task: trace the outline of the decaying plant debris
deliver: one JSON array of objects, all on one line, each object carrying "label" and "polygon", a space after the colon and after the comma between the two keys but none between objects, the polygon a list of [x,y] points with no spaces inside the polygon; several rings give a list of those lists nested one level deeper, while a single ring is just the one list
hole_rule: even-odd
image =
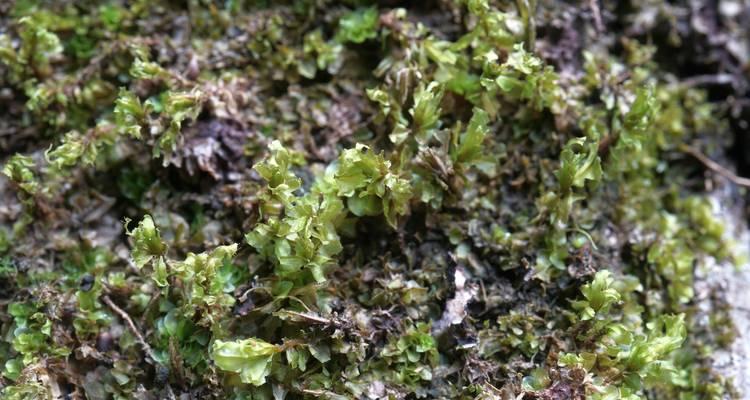
[{"label": "decaying plant debris", "polygon": [[304,0],[276,1],[232,0],[11,0],[0,3],[0,235],[0,388],[3,399],[414,399],[718,399],[747,397],[713,366],[711,355],[733,343],[732,305],[719,289],[695,283],[716,262],[740,265],[745,254],[717,216],[711,193],[719,188],[743,203],[749,112],[750,5],[742,0],[676,1],[431,0],[427,1]]}]

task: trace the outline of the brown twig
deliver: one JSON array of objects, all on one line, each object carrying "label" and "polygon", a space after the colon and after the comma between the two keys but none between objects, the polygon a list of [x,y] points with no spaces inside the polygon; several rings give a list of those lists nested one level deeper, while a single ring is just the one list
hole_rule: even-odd
[{"label": "brown twig", "polygon": [[750,179],[738,176],[718,163],[712,160],[696,149],[684,144],[679,146],[680,150],[696,158],[709,169],[728,179],[739,186],[750,187]]},{"label": "brown twig", "polygon": [[286,314],[292,317],[296,317],[300,320],[309,321],[307,322],[325,325],[331,325],[332,321],[329,319],[316,315],[312,313],[302,313],[289,310],[283,310],[278,312],[280,314]]},{"label": "brown twig", "polygon": [[153,350],[149,344],[145,340],[143,336],[134,323],[131,317],[111,300],[108,295],[102,295],[102,301],[124,321],[131,332],[136,338],[136,340],[143,348],[147,356],[155,363],[157,359]]},{"label": "brown twig", "polygon": [[685,87],[690,87],[712,85],[732,85],[734,81],[734,77],[730,74],[723,74],[719,74],[707,75],[698,75],[690,77],[681,81],[680,84]]},{"label": "brown twig", "polygon": [[597,33],[603,33],[605,29],[602,19],[599,5],[598,0],[589,0],[589,6],[591,10],[594,22]]}]

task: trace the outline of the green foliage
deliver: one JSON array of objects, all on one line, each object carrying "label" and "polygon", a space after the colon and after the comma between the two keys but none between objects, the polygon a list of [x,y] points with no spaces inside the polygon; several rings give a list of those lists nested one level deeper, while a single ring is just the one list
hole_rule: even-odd
[{"label": "green foliage", "polygon": [[[381,8],[370,1],[189,1],[182,5],[164,0],[109,1],[84,8],[71,1],[18,0],[5,7],[0,46],[0,107],[10,116],[0,121],[0,147],[6,154],[0,186],[0,334],[3,398],[48,398],[67,394],[94,399],[201,397],[262,400],[292,398],[426,398],[471,399],[582,397],[594,399],[723,398],[734,395],[729,380],[712,370],[714,351],[736,336],[729,305],[717,289],[697,292],[698,276],[716,261],[739,264],[728,225],[715,214],[735,190],[695,159],[700,152],[718,162],[734,136],[744,81],[738,28],[746,13],[722,8],[716,30],[722,41],[706,41],[685,2],[631,2],[624,8],[601,3],[601,12],[565,2],[463,0],[427,7],[414,1]],[[688,56],[705,67],[705,76],[689,77],[672,63]],[[119,222],[133,215],[145,215],[132,230]],[[705,62],[703,54],[732,54]],[[716,99],[716,88],[730,100]]]},{"label": "green foliage", "polygon": [[[178,313],[180,317],[194,322],[199,326],[219,329],[219,323],[228,315],[231,306],[236,302],[230,293],[235,289],[237,275],[231,262],[238,249],[236,244],[221,246],[200,254],[189,253],[183,261],[168,260],[166,256],[167,248],[151,216],[146,215],[136,228],[126,233],[133,238],[132,258],[136,267],[141,268],[149,264],[152,269],[150,276],[154,283],[166,293],[170,293],[177,305],[171,312]],[[176,306],[172,303],[170,308]]]},{"label": "green foliage", "polygon": [[115,105],[113,113],[115,117],[115,123],[120,134],[126,134],[136,139],[140,139],[142,134],[142,127],[149,111],[148,102],[144,105],[137,96],[125,88],[121,88],[118,97],[115,101]]},{"label": "green foliage", "polygon": [[19,28],[18,32],[21,42],[20,48],[14,49],[8,36],[0,34],[0,62],[8,66],[12,74],[12,79],[17,82],[29,79],[43,79],[52,74],[52,62],[61,55],[63,48],[59,37],[50,31],[42,24],[30,17],[24,17],[18,20]]},{"label": "green foliage", "polygon": [[275,267],[275,272],[280,278],[306,282],[312,280],[319,282],[325,281],[325,271],[334,264],[334,257],[343,249],[336,228],[343,216],[344,205],[336,196],[311,193],[297,199],[286,208],[282,217],[272,216],[264,223],[259,223],[245,238],[248,244],[254,247],[264,258],[272,261]]},{"label": "green foliage", "polygon": [[291,204],[295,198],[295,192],[301,187],[301,180],[290,170],[296,165],[301,165],[304,161],[301,154],[284,148],[279,141],[273,141],[269,146],[270,156],[262,162],[257,164],[253,167],[267,183],[267,190],[263,192],[260,196],[262,203],[261,212],[265,215],[277,215],[282,211],[284,206]]},{"label": "green foliage", "polygon": [[715,219],[710,203],[696,197],[689,197],[685,199],[678,199],[675,204],[684,213],[676,215],[666,212],[659,213],[654,222],[657,239],[648,247],[647,256],[647,261],[652,264],[659,275],[670,283],[667,289],[671,301],[675,303],[688,303],[694,297],[693,282],[693,270],[698,255],[701,251],[711,255],[720,260],[731,259],[735,257],[724,237],[724,228],[720,222]]},{"label": "green foliage", "polygon": [[389,121],[395,125],[389,136],[390,140],[397,145],[405,142],[409,136],[410,132],[408,126],[408,121],[402,113],[402,107],[400,103],[395,97],[395,95],[381,88],[371,88],[366,91],[368,98],[377,104],[379,108],[378,121]]},{"label": "green foliage", "polygon": [[[668,386],[677,379],[677,370],[670,356],[676,350],[680,349],[686,338],[685,315],[661,315],[642,326],[639,309],[616,303],[621,300],[632,302],[634,298],[630,294],[633,289],[632,285],[626,285],[617,290],[615,280],[607,270],[598,272],[592,282],[583,286],[582,290],[585,300],[580,300],[573,303],[574,309],[581,311],[580,318],[582,324],[594,317],[598,320],[596,324],[586,324],[589,330],[578,337],[585,347],[577,354],[569,353],[561,355],[559,361],[561,366],[583,368],[595,375],[590,389],[593,396],[597,398],[603,393],[617,393],[621,396],[641,396],[643,390],[664,385]],[[612,308],[618,306],[618,313]],[[594,338],[593,342],[586,338]]]},{"label": "green foliage", "polygon": [[164,80],[167,80],[172,77],[170,73],[159,65],[158,63],[142,59],[139,53],[136,57],[128,73],[134,78],[139,79]]},{"label": "green foliage", "polygon": [[575,211],[574,206],[576,202],[583,200],[587,197],[572,190],[576,188],[584,188],[587,181],[594,182],[588,186],[595,187],[602,179],[602,169],[600,159],[598,155],[598,144],[585,138],[572,138],[563,148],[560,154],[560,166],[556,173],[558,184],[558,192],[546,192],[539,200],[540,218],[549,215],[550,229],[544,239],[545,250],[537,260],[535,267],[536,277],[544,281],[548,281],[557,273],[551,266],[561,271],[564,267],[564,260],[569,256],[567,231],[570,223],[571,216]]},{"label": "green foliage", "polygon": [[341,66],[341,52],[344,50],[342,45],[333,40],[325,41],[321,30],[315,30],[305,35],[303,49],[306,59],[300,62],[298,68],[300,75],[310,79],[314,78],[318,70],[334,74],[338,72]]},{"label": "green foliage", "polygon": [[484,151],[484,140],[490,133],[488,128],[489,118],[487,113],[483,110],[479,108],[475,108],[471,119],[469,122],[465,132],[461,134],[458,140],[458,144],[452,148],[451,159],[454,164],[467,167],[478,164],[487,160],[486,154]]},{"label": "green foliage", "polygon": [[338,40],[343,43],[349,42],[354,43],[362,43],[367,40],[374,39],[377,35],[378,11],[374,6],[369,8],[361,8],[353,11],[343,16],[339,21],[338,29],[336,35]]},{"label": "green foliage", "polygon": [[[660,385],[667,384],[673,380],[675,368],[668,357],[672,352],[680,347],[685,339],[686,333],[683,316],[663,316],[655,321],[647,324],[647,334],[634,334],[630,328],[617,324],[612,325],[606,335],[601,339],[600,346],[596,354],[587,354],[575,358],[576,363],[582,362],[584,367],[590,370],[596,368],[603,374],[604,380],[598,382],[621,382],[624,386],[620,392],[637,394],[643,389]],[[560,361],[565,365],[569,365],[573,358],[563,356]],[[587,364],[592,362],[596,364]]]},{"label": "green foliage", "polygon": [[531,357],[545,347],[544,341],[539,336],[544,328],[544,321],[532,314],[519,313],[513,310],[508,314],[497,317],[496,323],[486,323],[485,328],[479,331],[479,342],[478,346],[479,352],[484,358],[490,358],[497,355],[508,355],[519,351],[527,357]]},{"label": "green foliage", "polygon": [[[692,251],[681,241],[667,237],[660,240],[649,248],[648,255],[648,261],[654,264],[657,272],[671,282],[668,288],[669,296],[673,301],[680,303],[685,303],[691,300],[694,294],[692,286],[693,281],[692,272],[695,257]],[[671,224],[667,221],[675,216],[665,215],[665,226]]]},{"label": "green foliage", "polygon": [[401,336],[392,337],[380,353],[380,357],[384,360],[396,377],[397,381],[411,386],[421,380],[429,381],[433,378],[432,367],[437,363],[439,355],[435,339],[430,333],[430,325],[418,322],[415,326],[409,326]]},{"label": "green foliage", "polygon": [[10,234],[7,229],[3,228],[0,228],[0,254],[5,254],[8,250],[11,244],[12,238],[11,240]]},{"label": "green foliage", "polygon": [[[159,315],[156,319],[156,349],[152,356],[158,362],[164,364],[175,363],[175,357],[179,357],[178,365],[186,365],[200,372],[206,368],[208,351],[207,346],[212,336],[221,338],[226,334],[225,325],[235,301],[232,293],[246,276],[231,262],[239,247],[235,244],[220,246],[200,254],[189,252],[184,260],[176,261],[166,258],[167,246],[150,216],[146,215],[136,228],[127,233],[134,239],[131,256],[138,269],[151,265],[151,270],[148,274],[160,292]],[[109,285],[124,284],[119,276],[110,275]],[[143,298],[140,307],[146,307],[155,299]],[[85,294],[96,293],[99,288],[97,284]]]},{"label": "green foliage", "polygon": [[241,340],[225,342],[217,339],[212,345],[211,356],[217,367],[224,371],[238,373],[242,382],[258,386],[262,385],[266,382],[266,378],[271,372],[271,363],[275,355],[282,351],[280,347],[255,338],[250,338]]},{"label": "green foliage", "polygon": [[35,195],[40,191],[41,187],[34,171],[35,163],[32,158],[20,154],[16,154],[10,158],[8,162],[3,167],[3,173],[21,189],[28,195]]},{"label": "green foliage", "polygon": [[156,258],[158,264],[163,264],[163,257],[167,251],[167,246],[160,236],[159,230],[155,225],[153,219],[150,215],[145,215],[136,228],[126,232],[133,239],[133,247],[131,254],[136,267],[139,269],[150,263]]},{"label": "green foliage", "polygon": [[330,190],[340,197],[346,198],[348,208],[355,216],[374,216],[383,214],[388,222],[393,228],[397,228],[397,216],[407,214],[411,194],[410,183],[393,170],[391,163],[384,158],[383,154],[376,154],[366,146],[358,144],[355,148],[343,151],[337,162],[327,171],[324,191]]},{"label": "green foliage", "polygon": [[50,398],[51,394],[46,386],[38,382],[31,382],[27,383],[5,387],[2,392],[3,398],[9,400],[43,399]]},{"label": "green foliage", "polygon": [[318,282],[325,281],[325,270],[331,266],[335,257],[342,248],[336,228],[343,217],[344,206],[340,199],[332,194],[319,193],[314,191],[299,197],[293,194],[300,186],[300,181],[290,170],[293,154],[276,142],[271,147],[271,156],[254,167],[268,183],[268,191],[261,196],[266,201],[262,208],[269,215],[265,223],[259,223],[245,238],[248,244],[256,248],[263,257],[273,262],[276,274],[281,278],[307,282],[309,277]]},{"label": "green foliage", "polygon": [[89,336],[94,336],[99,333],[101,327],[111,324],[111,317],[105,310],[103,305],[98,301],[98,297],[102,294],[103,286],[99,278],[93,278],[94,282],[93,287],[76,291],[76,298],[77,298],[79,314],[73,322],[77,334],[82,337]]},{"label": "green foliage", "polygon": [[611,175],[631,173],[636,174],[641,174],[642,179],[647,176],[644,172],[653,168],[657,149],[656,137],[650,132],[658,107],[653,92],[653,88],[645,87],[638,90],[635,99],[627,113],[623,116],[617,142],[611,152],[611,160],[608,164],[608,173]]},{"label": "green foliage", "polygon": [[153,182],[154,178],[150,175],[149,171],[141,171],[131,168],[124,168],[120,171],[120,175],[117,180],[117,186],[124,197],[134,202],[139,203],[150,186]]},{"label": "green foliage", "polygon": [[14,302],[7,305],[7,311],[14,321],[5,339],[12,345],[13,352],[17,355],[15,359],[10,358],[6,360],[3,375],[14,380],[18,378],[23,367],[28,366],[39,361],[42,357],[65,357],[71,352],[68,348],[55,346],[52,336],[52,323],[44,313],[39,304],[31,302]]},{"label": "green foliage", "polygon": [[61,169],[67,166],[73,166],[86,154],[85,162],[91,165],[96,157],[96,152],[89,149],[85,148],[86,145],[81,135],[77,132],[73,131],[66,134],[63,139],[62,143],[57,147],[54,150],[50,148],[45,154],[48,163],[52,165],[57,169]]},{"label": "green foliage", "polygon": [[[434,133],[435,129],[439,127],[440,116],[442,111],[440,106],[444,93],[444,88],[437,82],[431,82],[426,86],[421,84],[418,86],[414,95],[414,105],[409,109],[409,113],[412,117],[413,121],[413,133],[418,143],[425,143],[431,138]],[[394,143],[400,143],[396,139]]]},{"label": "green foliage", "polygon": [[[201,317],[196,324],[208,327],[212,327],[225,317],[235,301],[231,293],[234,289],[229,263],[237,251],[237,244],[225,246],[219,246],[209,252],[199,254],[189,253],[183,262],[170,263],[170,271],[179,281],[179,289],[182,299],[180,314],[184,317],[191,319],[197,315]],[[167,276],[156,276],[157,283],[161,285],[167,285]],[[162,270],[157,270],[156,275],[163,274]]]},{"label": "green foliage", "polygon": [[411,118],[411,123],[402,112],[404,107],[398,99],[399,94],[376,88],[367,90],[368,97],[379,105],[381,118],[392,120],[394,127],[389,136],[391,142],[397,145],[406,145],[412,152],[415,145],[426,145],[433,137],[441,124],[441,110],[440,106],[445,92],[445,87],[441,83],[434,81],[428,84],[420,83],[415,90],[413,98],[413,105],[408,109],[408,113]]},{"label": "green foliage", "polygon": [[77,132],[73,131],[66,134],[63,138],[61,144],[54,148],[50,148],[45,154],[47,162],[59,170],[76,165],[79,161],[85,164],[93,164],[96,159],[98,154],[97,141],[83,136]]},{"label": "green foliage", "polygon": [[655,99],[652,88],[645,87],[637,90],[636,97],[627,113],[624,117],[622,131],[618,143],[627,146],[632,146],[639,150],[639,143],[643,141],[658,111],[658,106]]},{"label": "green foliage", "polygon": [[545,65],[543,61],[525,50],[521,44],[516,44],[504,63],[498,64],[498,55],[491,51],[483,55],[484,63],[484,68],[481,79],[481,84],[489,91],[498,91],[510,100],[527,102],[534,110],[539,111],[548,108],[557,113],[563,107],[563,96],[557,83],[558,77],[551,66]]},{"label": "green foliage", "polygon": [[585,299],[573,302],[572,305],[574,309],[579,310],[580,314],[580,319],[584,321],[589,320],[599,315],[608,314],[610,307],[621,300],[619,292],[612,287],[614,279],[608,270],[603,270],[596,273],[593,281],[582,286],[581,291]]},{"label": "green foliage", "polygon": [[581,138],[571,139],[562,151],[560,155],[561,166],[557,173],[561,193],[568,193],[572,187],[584,187],[586,181],[599,182],[602,177],[602,170],[599,157],[597,152],[598,144]]},{"label": "green foliage", "polygon": [[678,206],[690,222],[691,226],[690,232],[693,237],[692,241],[701,251],[714,256],[718,259],[736,259],[738,256],[733,249],[733,243],[725,238],[725,225],[716,217],[715,212],[710,202],[697,196],[691,196],[678,201]]},{"label": "green foliage", "polygon": [[169,92],[165,95],[164,106],[164,111],[169,121],[169,126],[159,139],[159,147],[154,149],[156,156],[161,151],[170,152],[174,150],[183,124],[186,120],[192,121],[196,120],[202,109],[202,104],[204,100],[203,94],[196,90],[189,92]]},{"label": "green foliage", "polygon": [[523,29],[523,25],[519,17],[513,13],[504,12],[490,6],[490,2],[486,0],[467,0],[465,2],[470,13],[476,16],[479,20],[475,27],[468,35],[467,39],[475,40],[480,52],[493,48],[509,49],[520,40]]},{"label": "green foliage", "polygon": [[294,163],[299,163],[294,154],[282,147],[278,141],[271,145],[272,153],[268,158],[254,167],[268,183],[268,189],[260,196],[263,201],[261,208],[267,217],[266,222],[258,224],[246,237],[246,241],[260,252],[263,257],[274,262],[276,274],[285,279],[306,281],[308,276],[318,283],[324,281],[325,271],[333,265],[336,256],[342,249],[337,228],[345,222],[346,215],[341,197],[346,199],[348,209],[356,216],[378,215],[383,214],[390,225],[396,228],[397,216],[407,213],[411,193],[408,181],[391,172],[391,163],[365,146],[360,146],[344,151],[338,160],[329,167],[324,177],[307,193],[301,196],[294,194],[300,187],[300,180],[289,170]]}]

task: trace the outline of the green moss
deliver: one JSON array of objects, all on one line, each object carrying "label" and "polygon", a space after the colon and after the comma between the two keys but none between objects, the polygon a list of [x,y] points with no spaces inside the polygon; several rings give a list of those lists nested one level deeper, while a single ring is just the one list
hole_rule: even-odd
[{"label": "green moss", "polygon": [[[3,397],[12,398],[50,397],[64,389],[94,399],[206,397],[244,399],[323,398],[552,398],[562,392],[573,398],[607,399],[740,397],[711,367],[712,352],[735,338],[727,303],[713,293],[709,316],[696,304],[699,273],[718,262],[742,263],[709,192],[724,183],[692,158],[698,151],[722,162],[740,102],[718,102],[716,94],[742,87],[747,77],[732,75],[735,86],[724,85],[725,76],[691,77],[671,59],[702,56],[717,45],[686,19],[690,12],[685,5],[635,1],[626,8],[597,2],[601,10],[548,1],[495,2],[476,0],[436,3],[347,1],[109,1],[86,8],[69,2],[16,1],[11,7],[0,42],[0,103],[11,112],[0,127],[3,180],[0,185],[0,306],[8,317],[0,320]],[[713,72],[743,71],[732,57],[700,64]],[[722,38],[736,40],[735,22],[721,20]]]}]

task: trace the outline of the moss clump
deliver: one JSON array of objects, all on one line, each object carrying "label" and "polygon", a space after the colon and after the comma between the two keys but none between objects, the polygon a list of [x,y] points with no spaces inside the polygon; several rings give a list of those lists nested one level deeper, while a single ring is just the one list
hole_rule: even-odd
[{"label": "moss clump", "polygon": [[[709,174],[694,154],[721,156],[731,141],[737,110],[730,115],[710,76],[694,77],[675,60],[700,50],[728,51],[687,22],[692,7],[651,1],[581,7],[555,1],[498,2],[486,0],[411,2],[327,1],[112,1],[94,2],[15,0],[0,8],[0,108],[11,111],[0,119],[0,357],[2,398],[166,398],[247,399],[348,398],[561,399],[719,398],[740,395],[711,368],[711,351],[730,344],[733,334],[728,305],[715,290],[709,325],[696,305],[698,270],[719,261],[739,264],[738,253],[709,199],[713,186],[730,184]],[[703,66],[714,71],[743,71],[734,57],[720,57],[722,63]],[[742,10],[711,26],[733,26],[748,14]],[[729,29],[721,37],[743,41],[742,32]],[[740,72],[732,79],[747,84]]]}]

